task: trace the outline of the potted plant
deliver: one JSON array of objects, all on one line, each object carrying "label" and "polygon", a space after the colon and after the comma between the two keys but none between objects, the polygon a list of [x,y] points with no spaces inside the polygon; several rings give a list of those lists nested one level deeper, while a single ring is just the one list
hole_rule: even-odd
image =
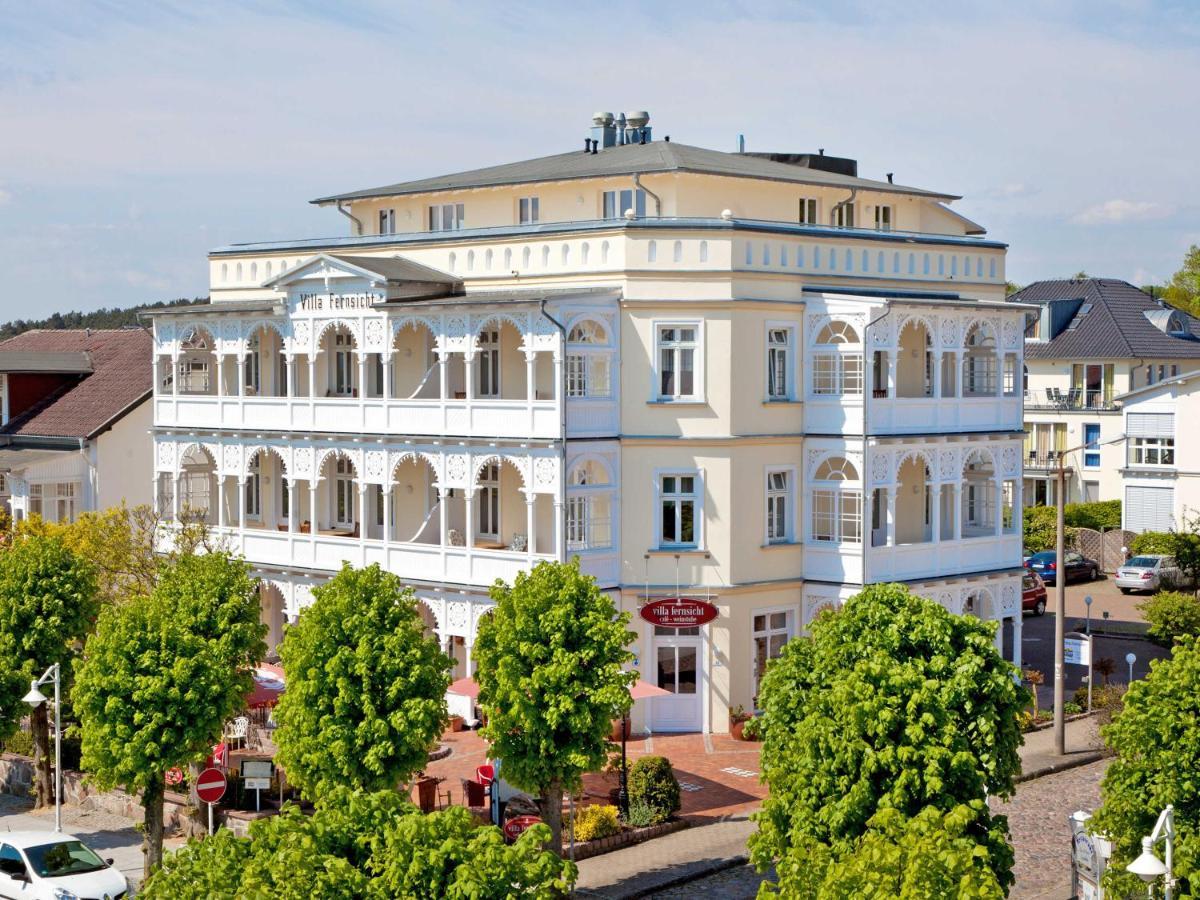
[{"label": "potted plant", "polygon": [[738,740],[744,740],[744,727],[746,722],[752,718],[752,715],[745,712],[744,706],[738,705],[738,707],[729,707],[730,732],[731,736]]}]

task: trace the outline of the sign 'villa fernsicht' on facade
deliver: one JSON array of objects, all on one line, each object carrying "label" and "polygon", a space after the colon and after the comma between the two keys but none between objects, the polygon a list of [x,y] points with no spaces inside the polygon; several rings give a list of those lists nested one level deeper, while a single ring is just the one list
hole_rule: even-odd
[{"label": "sign 'villa fernsicht' on facade", "polygon": [[298,293],[301,311],[318,312],[340,310],[364,310],[371,309],[374,304],[384,300],[384,295],[368,292],[356,293]]},{"label": "sign 'villa fernsicht' on facade", "polygon": [[695,627],[715,620],[719,613],[714,605],[706,601],[677,598],[667,598],[648,603],[640,608],[639,613],[643,619],[659,626],[673,628]]}]

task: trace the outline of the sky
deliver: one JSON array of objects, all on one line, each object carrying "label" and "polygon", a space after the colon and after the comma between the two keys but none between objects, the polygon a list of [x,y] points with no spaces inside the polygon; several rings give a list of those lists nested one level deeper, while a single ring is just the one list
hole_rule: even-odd
[{"label": "sky", "polygon": [[861,175],[964,195],[953,207],[1010,245],[1008,275],[1019,283],[1086,272],[1144,283],[1167,280],[1200,236],[1200,116],[1200,3],[1139,0],[897,2],[893,0],[549,3],[336,2],[264,0],[131,3],[0,0],[0,320],[207,294],[206,251],[229,242],[346,235],[346,220],[306,201],[328,194],[561,152],[580,146],[594,110],[649,109],[656,136],[732,152],[741,133],[749,151],[825,152],[858,159]]}]

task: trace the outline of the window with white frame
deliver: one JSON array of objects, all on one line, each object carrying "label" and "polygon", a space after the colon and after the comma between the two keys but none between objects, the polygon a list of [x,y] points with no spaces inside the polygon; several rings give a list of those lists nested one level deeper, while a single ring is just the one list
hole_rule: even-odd
[{"label": "window with white frame", "polygon": [[595,460],[586,460],[574,466],[568,476],[567,521],[566,525],[568,550],[574,552],[607,549],[612,548],[612,485],[604,467]]},{"label": "window with white frame", "polygon": [[261,495],[261,472],[260,457],[256,456],[251,462],[249,468],[249,473],[245,482],[244,489],[245,512],[247,517],[253,519],[260,519],[262,514]]},{"label": "window with white frame", "polygon": [[752,620],[752,636],[754,648],[753,690],[752,701],[756,708],[762,678],[770,661],[780,656],[784,646],[793,636],[794,622],[794,610],[779,610],[775,611],[754,612]]},{"label": "window with white frame", "polygon": [[395,234],[395,210],[390,208],[379,210],[378,217],[378,233],[382,235],[391,234]]},{"label": "window with white frame", "polygon": [[799,198],[798,223],[806,225],[816,225],[820,224],[818,217],[818,202],[816,198]]},{"label": "window with white frame", "polygon": [[792,526],[793,487],[792,471],[787,469],[777,469],[766,472],[766,520],[767,540],[768,544],[787,543],[793,539]]},{"label": "window with white frame", "polygon": [[78,484],[74,482],[55,482],[40,484],[30,484],[28,511],[30,515],[37,514],[47,521],[65,523],[74,522],[76,515],[76,504],[78,489]]},{"label": "window with white frame", "polygon": [[488,463],[480,470],[479,489],[477,493],[478,533],[481,537],[498,540],[500,531],[500,513],[499,506],[500,478],[499,463]]},{"label": "window with white frame", "polygon": [[769,327],[767,334],[767,397],[771,400],[789,400],[794,398],[793,377],[793,359],[794,329],[789,327]]},{"label": "window with white frame", "polygon": [[819,395],[861,395],[863,391],[863,358],[860,337],[852,325],[844,321],[834,320],[829,322],[817,333],[812,361],[812,392]]},{"label": "window with white frame", "polygon": [[28,509],[29,515],[36,515],[44,517],[43,500],[43,486],[40,484],[30,484],[28,490]]},{"label": "window with white frame", "polygon": [[700,480],[698,474],[694,472],[661,475],[659,481],[659,546],[667,548],[677,547],[692,548],[699,546],[699,529],[697,519],[700,494]]},{"label": "window with white frame", "polygon": [[858,482],[858,471],[845,457],[831,457],[822,461],[814,475],[814,488],[811,493],[811,519],[810,523],[811,539],[818,542],[843,543],[862,543],[862,490],[849,485]]},{"label": "window with white frame", "polygon": [[658,398],[662,400],[684,400],[697,398],[699,394],[697,374],[698,336],[698,324],[657,325],[656,334],[658,369]]},{"label": "window with white frame", "polygon": [[838,227],[853,228],[855,223],[854,210],[854,205],[851,203],[840,203],[835,206],[831,212],[831,225]]},{"label": "window with white frame", "polygon": [[590,319],[586,319],[572,326],[567,337],[566,376],[567,396],[577,398],[611,398],[610,371],[611,350],[607,329],[600,323]]},{"label": "window with white frame", "polygon": [[336,461],[332,488],[334,495],[333,500],[334,526],[342,528],[352,528],[355,522],[355,510],[356,500],[355,493],[354,470],[350,461],[340,456]]},{"label": "window with white frame", "polygon": [[256,395],[262,392],[261,366],[262,356],[262,344],[259,333],[255,332],[247,342],[247,352],[244,365],[244,380],[245,394]]},{"label": "window with white frame", "polygon": [[449,204],[431,205],[428,209],[429,231],[459,230],[465,228],[465,211],[463,203],[451,203]]},{"label": "window with white frame", "polygon": [[335,396],[349,397],[354,395],[355,390],[354,379],[354,371],[356,367],[354,356],[352,335],[344,331],[337,331],[333,336],[333,360],[334,364],[332,389]]},{"label": "window with white frame", "polygon": [[478,334],[479,350],[476,355],[475,364],[478,374],[477,396],[481,398],[493,398],[498,397],[500,392],[499,379],[499,354],[500,348],[499,331],[494,329],[485,329]]},{"label": "window with white frame", "polygon": [[874,226],[876,230],[884,231],[888,231],[892,230],[893,216],[893,207],[889,205],[876,205],[874,208]]},{"label": "window with white frame", "polygon": [[536,196],[519,198],[518,203],[518,224],[531,224],[539,222],[540,218],[539,207],[539,198]]},{"label": "window with white frame", "polygon": [[646,196],[644,191],[640,189],[607,190],[602,193],[602,217],[606,219],[623,218],[627,210],[633,210],[636,217],[641,218],[646,215]]},{"label": "window with white frame", "polygon": [[1141,466],[1174,466],[1174,437],[1134,437],[1131,442],[1130,455],[1132,465]]}]

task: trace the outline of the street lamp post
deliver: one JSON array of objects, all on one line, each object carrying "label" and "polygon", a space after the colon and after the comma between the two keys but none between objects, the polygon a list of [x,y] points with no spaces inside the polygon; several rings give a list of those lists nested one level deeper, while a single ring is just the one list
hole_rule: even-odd
[{"label": "street lamp post", "polygon": [[55,766],[55,832],[61,832],[61,787],[62,783],[61,752],[61,715],[60,692],[60,665],[56,663],[48,668],[39,679],[31,681],[31,689],[23,699],[35,710],[48,700],[40,690],[40,686],[52,681],[54,688]]},{"label": "street lamp post", "polygon": [[1064,565],[1065,549],[1065,518],[1066,456],[1081,450],[1089,450],[1127,440],[1124,433],[1106,441],[1086,443],[1058,453],[1056,479],[1056,561],[1055,584],[1055,635],[1054,658],[1054,727],[1056,752],[1060,757],[1066,754],[1065,739],[1064,688],[1065,587],[1066,573]]},{"label": "street lamp post", "polygon": [[1128,684],[1131,685],[1134,678],[1133,671],[1134,664],[1137,658],[1133,652],[1128,652],[1125,658],[1128,665]]},{"label": "street lamp post", "polygon": [[1090,631],[1090,609],[1094,599],[1088,594],[1085,598],[1086,611],[1085,632],[1087,634],[1088,646],[1088,683],[1087,710],[1090,714],[1092,710],[1093,694],[1093,643]]},{"label": "street lamp post", "polygon": [[[1175,832],[1172,805],[1167,805],[1160,815],[1151,834],[1142,838],[1142,853],[1126,867],[1129,872],[1136,875],[1150,886],[1159,878],[1164,878],[1164,900],[1172,900],[1175,881],[1173,874],[1173,856]],[[1160,840],[1164,841],[1165,863],[1153,853],[1153,846]]]}]

